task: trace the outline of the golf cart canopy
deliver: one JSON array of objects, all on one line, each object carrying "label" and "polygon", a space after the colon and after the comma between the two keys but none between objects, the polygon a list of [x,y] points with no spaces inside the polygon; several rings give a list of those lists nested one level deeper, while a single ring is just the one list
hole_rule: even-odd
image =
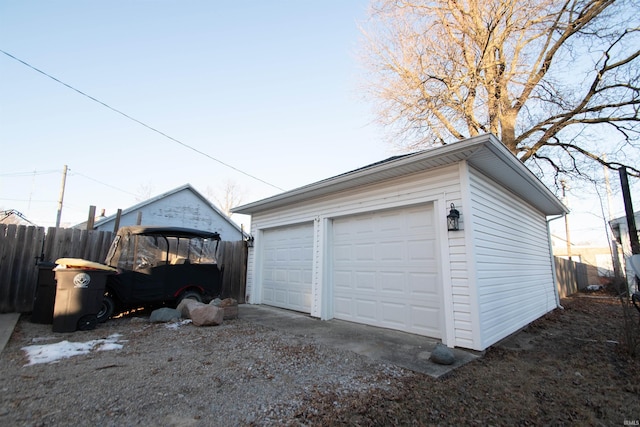
[{"label": "golf cart canopy", "polygon": [[179,227],[157,226],[125,226],[127,227],[122,227],[118,230],[118,234],[146,235],[153,236],[167,236],[183,238],[198,238],[220,240],[220,236],[219,233],[186,228]]}]

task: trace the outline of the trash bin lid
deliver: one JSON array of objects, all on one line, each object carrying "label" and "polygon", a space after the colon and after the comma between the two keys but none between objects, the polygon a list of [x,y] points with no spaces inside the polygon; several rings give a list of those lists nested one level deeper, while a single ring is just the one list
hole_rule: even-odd
[{"label": "trash bin lid", "polygon": [[67,268],[87,269],[102,270],[116,272],[116,269],[106,265],[100,263],[78,258],[60,258],[55,261],[57,265],[63,265]]}]

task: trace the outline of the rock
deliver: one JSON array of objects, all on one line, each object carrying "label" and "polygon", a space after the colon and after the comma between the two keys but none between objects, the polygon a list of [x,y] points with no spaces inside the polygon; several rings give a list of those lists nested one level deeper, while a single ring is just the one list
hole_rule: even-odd
[{"label": "rock", "polygon": [[186,298],[181,301],[178,305],[176,309],[180,312],[183,318],[191,318],[191,311],[198,306],[206,305],[193,299]]},{"label": "rock", "polygon": [[448,347],[441,343],[438,343],[435,348],[431,353],[430,360],[435,363],[445,365],[452,365],[455,361],[455,357],[452,351]]},{"label": "rock", "polygon": [[176,309],[166,307],[162,307],[164,308],[157,309],[152,312],[150,316],[150,322],[157,323],[164,323],[173,321],[177,321],[181,319],[181,313]]},{"label": "rock", "polygon": [[227,298],[223,300],[216,298],[210,302],[210,304],[219,307],[224,310],[224,317],[223,315],[224,320],[235,319],[238,317],[238,305],[237,300],[231,298]]},{"label": "rock", "polygon": [[221,307],[226,307],[237,306],[237,302],[235,299],[231,298],[227,298],[223,300],[222,300],[219,305]]},{"label": "rock", "polygon": [[195,326],[216,326],[222,324],[224,317],[224,309],[218,307],[214,305],[208,304],[203,304],[193,308],[190,312],[190,316],[192,321]]},{"label": "rock", "polygon": [[224,320],[235,319],[238,317],[238,305],[237,300],[231,298],[227,298],[223,300],[217,298],[208,303],[211,305],[222,308],[224,311],[224,317],[223,315]]}]

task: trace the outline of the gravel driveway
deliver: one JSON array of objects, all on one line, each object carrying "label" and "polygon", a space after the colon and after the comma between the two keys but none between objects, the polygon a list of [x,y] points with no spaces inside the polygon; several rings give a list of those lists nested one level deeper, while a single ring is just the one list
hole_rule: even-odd
[{"label": "gravel driveway", "polygon": [[[292,421],[312,396],[329,392],[338,396],[386,389],[397,378],[413,374],[390,365],[375,362],[369,358],[316,343],[313,339],[286,334],[239,319],[231,320],[218,327],[196,327],[188,323],[152,324],[144,318],[126,318],[111,320],[92,331],[53,335],[50,325],[32,324],[25,315],[18,323],[12,338],[0,358],[1,397],[0,402],[0,424],[16,426],[28,425],[111,426],[146,425],[189,426],[268,424],[285,424]],[[62,339],[78,343],[115,337],[122,349],[98,350],[49,363],[30,364],[23,347],[58,342]]]}]

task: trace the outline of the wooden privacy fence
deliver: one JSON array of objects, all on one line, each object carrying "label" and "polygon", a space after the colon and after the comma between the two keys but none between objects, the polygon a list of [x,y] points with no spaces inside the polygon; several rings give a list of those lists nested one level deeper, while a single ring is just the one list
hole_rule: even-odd
[{"label": "wooden privacy fence", "polygon": [[[68,229],[51,227],[46,230],[42,227],[8,224],[0,224],[0,313],[15,312],[32,312],[39,270],[38,264],[44,267],[45,263],[53,263],[56,259],[64,257],[80,258],[103,263],[114,236],[112,232],[92,230]],[[246,302],[244,297],[246,281],[247,249],[245,241],[229,242],[221,241],[218,250],[219,265],[224,269],[222,289],[224,297],[236,298],[240,304]]]},{"label": "wooden privacy fence", "polygon": [[221,241],[218,250],[217,256],[219,265],[223,270],[222,297],[230,297],[235,299],[240,303],[245,303],[246,280],[247,264],[247,245],[245,241]]},{"label": "wooden privacy fence", "polygon": [[578,292],[586,288],[589,284],[589,268],[596,268],[586,264],[573,261],[558,257],[554,257],[556,270],[557,284],[560,299]]}]

